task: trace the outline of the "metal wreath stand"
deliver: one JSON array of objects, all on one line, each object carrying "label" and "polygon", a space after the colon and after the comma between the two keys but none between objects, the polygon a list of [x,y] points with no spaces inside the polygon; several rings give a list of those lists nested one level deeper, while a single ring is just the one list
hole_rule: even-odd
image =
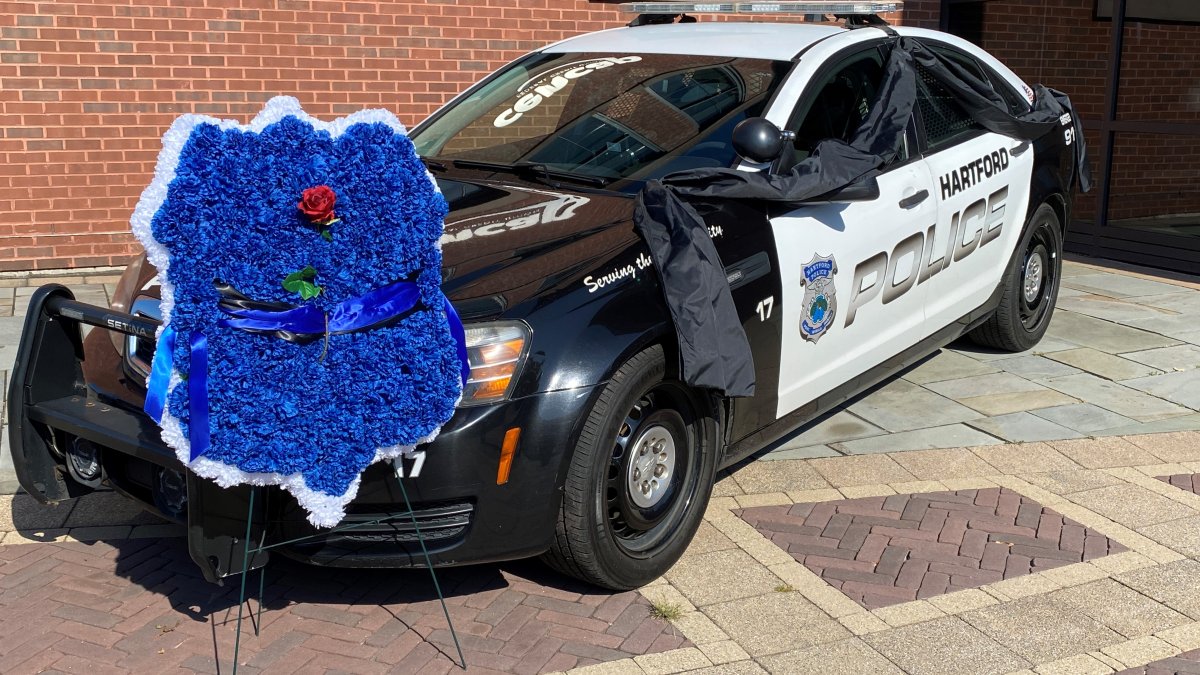
[{"label": "metal wreath stand", "polygon": [[[449,628],[459,659],[457,665],[466,670],[467,664],[442,591],[423,536],[421,532],[404,484],[402,470],[398,468],[396,472],[397,482],[404,500],[405,512],[363,522],[337,526],[314,534],[269,544],[265,542],[267,528],[263,528],[262,534],[257,544],[252,546],[251,541],[252,524],[256,497],[263,486],[251,486],[247,514],[240,585],[238,611],[236,623],[232,674],[238,673],[243,615],[247,599],[246,592],[246,579],[251,556],[276,548],[379,523],[396,518],[408,517],[411,523]],[[259,587],[256,617],[253,623],[255,636],[259,635],[265,585],[265,563],[259,570]]]}]

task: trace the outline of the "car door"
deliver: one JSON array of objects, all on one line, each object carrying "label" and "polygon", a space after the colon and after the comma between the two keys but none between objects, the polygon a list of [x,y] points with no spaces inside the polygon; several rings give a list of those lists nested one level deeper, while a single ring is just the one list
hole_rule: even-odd
[{"label": "car door", "polygon": [[[926,334],[932,334],[986,303],[1000,283],[1010,257],[1019,242],[1029,199],[1034,156],[1030,143],[986,131],[966,114],[963,108],[942,85],[918,67],[917,117],[921,128],[925,158],[934,181],[938,225],[930,231],[921,264],[921,282],[929,287]],[[940,53],[952,59],[985,81],[990,80],[969,56],[948,47],[935,47]]]},{"label": "car door", "polygon": [[[878,177],[879,196],[871,200],[816,203],[772,214],[771,225],[780,264],[780,296],[773,307],[782,319],[776,417],[781,418],[903,351],[924,335],[926,286],[917,284],[925,232],[937,219],[933,180],[923,160],[906,145],[900,157]],[[846,140],[867,114],[883,77],[883,55],[878,45],[855,47],[830,59],[828,67],[816,71],[800,97],[788,128],[797,132],[794,161],[803,160],[819,140],[835,136]]]}]

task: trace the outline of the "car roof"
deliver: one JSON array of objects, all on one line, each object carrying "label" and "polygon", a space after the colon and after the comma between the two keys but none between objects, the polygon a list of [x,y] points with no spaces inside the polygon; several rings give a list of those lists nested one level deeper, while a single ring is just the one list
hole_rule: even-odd
[{"label": "car roof", "polygon": [[551,45],[542,51],[552,53],[577,52],[597,52],[675,54],[752,58],[790,61],[800,52],[819,41],[847,30],[839,26],[815,24],[748,22],[698,22],[681,24],[665,24],[618,28],[581,35]]}]

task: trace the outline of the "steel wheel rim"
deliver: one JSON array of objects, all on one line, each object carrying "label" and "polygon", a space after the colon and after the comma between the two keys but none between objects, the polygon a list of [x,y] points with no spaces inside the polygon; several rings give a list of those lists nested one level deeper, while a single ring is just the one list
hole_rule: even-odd
[{"label": "steel wheel rim", "polygon": [[1044,221],[1036,229],[1025,251],[1020,282],[1020,298],[1019,317],[1024,328],[1031,331],[1037,328],[1048,315],[1057,283],[1058,255],[1056,234],[1053,230],[1054,224]]},{"label": "steel wheel rim", "polygon": [[674,474],[675,459],[677,454],[674,437],[667,427],[657,424],[643,430],[633,449],[633,453],[626,462],[627,491],[632,502],[637,506],[644,509],[650,509],[658,505],[665,496]]},{"label": "steel wheel rim", "polygon": [[[686,405],[686,396],[676,383],[661,383],[639,398],[619,426],[601,499],[608,527],[616,544],[630,554],[645,555],[671,537],[696,490],[698,458],[692,452],[693,437],[683,417],[675,408]],[[648,464],[653,475],[654,467],[662,467],[658,486],[654,486],[649,495],[638,490],[640,482],[633,479],[635,469],[643,471]],[[657,461],[645,461],[660,440],[667,457],[656,454]],[[647,454],[640,454],[643,442],[647,442]]]}]

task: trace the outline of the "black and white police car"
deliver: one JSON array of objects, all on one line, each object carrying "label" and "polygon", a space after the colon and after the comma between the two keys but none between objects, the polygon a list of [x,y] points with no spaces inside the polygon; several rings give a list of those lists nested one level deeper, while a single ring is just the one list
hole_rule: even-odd
[{"label": "black and white police car", "polygon": [[[348,521],[371,522],[402,510],[396,474],[404,480],[435,564],[454,565],[537,556],[581,579],[612,589],[634,588],[659,576],[679,558],[699,525],[716,474],[961,336],[1003,350],[1027,350],[1044,335],[1056,300],[1064,226],[1070,219],[1077,125],[1066,116],[1060,129],[1032,142],[987,132],[932,78],[919,76],[915,107],[899,155],[870,181],[806,203],[783,206],[751,200],[690,199],[714,241],[754,360],[755,396],[727,399],[685,384],[679,374],[678,342],[648,248],[631,224],[636,195],[646,182],[682,170],[710,167],[781,173],[808,157],[822,139],[850,137],[877,101],[893,29],[852,16],[849,26],[691,21],[645,15],[632,26],[570,38],[520,58],[457,96],[411,134],[451,207],[442,241],[445,291],[466,323],[474,372],[461,408],[434,443],[398,466],[374,465],[365,475]],[[41,501],[60,501],[106,484],[170,518],[188,522],[190,553],[211,580],[240,570],[235,541],[244,525],[246,491],[221,490],[186,473],[141,410],[157,312],[155,272],[142,258],[125,271],[112,308],[84,306],[59,285],[38,290],[29,313],[9,397],[13,460],[23,487]],[[410,521],[399,517],[282,549],[289,557],[334,566],[399,567],[423,564]],[[991,87],[1015,115],[1030,109],[1034,91],[994,57],[960,38],[938,32],[898,27]],[[639,3],[632,11],[673,13],[726,11],[871,12],[894,10],[897,2]],[[768,120],[788,141],[776,156],[739,156],[733,129],[754,117]],[[272,490],[267,507],[272,541],[312,533],[288,495]],[[106,328],[81,337],[81,322]]]}]

